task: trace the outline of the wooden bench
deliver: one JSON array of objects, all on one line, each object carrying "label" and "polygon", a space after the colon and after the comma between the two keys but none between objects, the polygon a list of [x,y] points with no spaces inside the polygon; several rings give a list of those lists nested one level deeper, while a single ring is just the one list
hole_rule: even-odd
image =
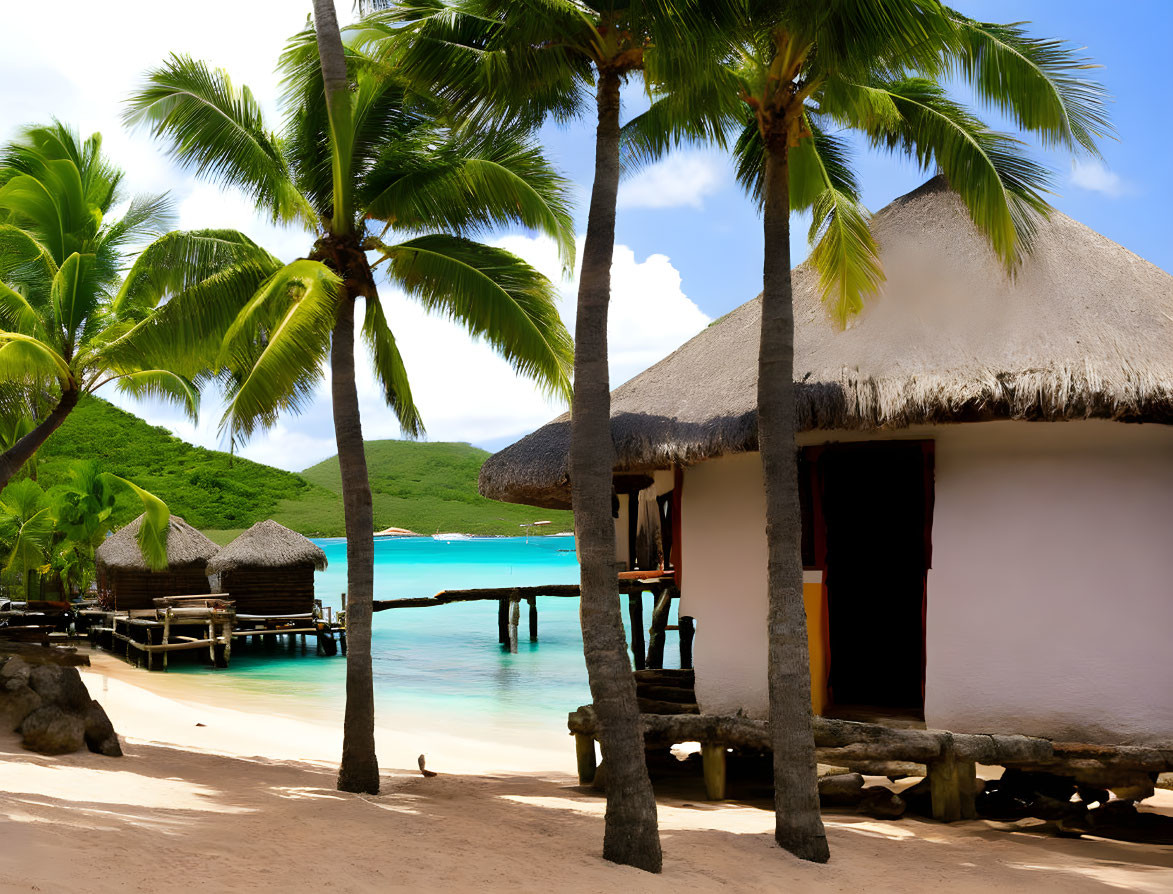
[{"label": "wooden bench", "polygon": [[[1093,745],[1055,742],[1042,738],[1017,735],[951,733],[947,731],[897,728],[815,716],[812,721],[818,761],[839,766],[867,765],[881,760],[925,763],[931,791],[933,818],[948,822],[975,817],[976,769],[977,763],[1071,776],[1081,783],[1105,787],[1150,786],[1153,774],[1173,770],[1173,743],[1162,746]],[[698,714],[640,714],[647,747],[660,748],[686,742],[700,742],[707,797],[713,800],[724,800],[726,753],[732,747],[767,753],[772,750],[768,722],[741,717]],[[569,714],[568,727],[575,739],[580,784],[590,784],[595,780],[597,719],[593,706],[585,706]]]}]

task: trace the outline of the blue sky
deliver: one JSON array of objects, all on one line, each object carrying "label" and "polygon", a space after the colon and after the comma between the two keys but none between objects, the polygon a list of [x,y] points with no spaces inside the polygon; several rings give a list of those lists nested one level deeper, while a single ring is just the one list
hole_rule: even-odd
[{"label": "blue sky", "polygon": [[[127,133],[120,125],[121,103],[145,70],[176,50],[224,67],[254,90],[275,127],[277,82],[271,70],[285,38],[305,23],[309,0],[205,0],[196,6],[160,7],[156,0],[58,0],[46,25],[45,6],[23,3],[6,10],[6,51],[0,62],[0,141],[24,124],[56,115],[87,133],[100,129],[111,157],[128,171],[128,185],[135,191],[169,191],[176,202],[181,227],[228,226],[241,228],[287,261],[305,254],[313,241],[307,234],[276,229],[257,217],[242,198],[198,181],[176,167],[144,135]],[[760,291],[761,227],[755,208],[739,192],[726,157],[714,150],[689,148],[636,175],[622,185],[613,275],[612,384],[617,384],[659,359],[715,319]],[[1105,67],[1091,73],[1109,88],[1118,140],[1103,143],[1103,163],[1084,161],[1074,170],[1070,155],[1032,150],[1055,171],[1054,206],[1165,269],[1173,271],[1173,174],[1170,170],[1173,1],[1123,0],[1109,6],[1100,0],[970,0],[956,5],[970,17],[998,21],[1030,21],[1032,33],[1069,40]],[[465,440],[492,448],[504,445],[561,412],[487,350],[444,321],[430,318],[392,289],[383,291],[430,435],[434,440]],[[251,458],[293,469],[302,469],[334,453],[328,392],[325,388],[307,412],[254,439],[241,450]],[[574,181],[581,197],[577,229],[583,233],[593,164],[593,122],[587,119],[567,128],[545,128],[541,136],[553,161]],[[929,177],[907,162],[858,149],[857,164],[867,206],[875,211]],[[205,393],[202,417],[194,426],[172,407],[136,403],[105,389],[101,395],[194,442],[221,448],[218,395]],[[366,437],[398,437],[399,433],[369,374],[359,380]],[[559,269],[549,243],[523,233],[501,234],[500,241],[554,277]],[[572,329],[574,285],[563,282],[561,310]],[[794,261],[806,255],[805,223],[795,219]],[[637,86],[628,91],[629,108],[638,109],[643,96]],[[338,2],[340,15],[348,15],[350,3]]]}]

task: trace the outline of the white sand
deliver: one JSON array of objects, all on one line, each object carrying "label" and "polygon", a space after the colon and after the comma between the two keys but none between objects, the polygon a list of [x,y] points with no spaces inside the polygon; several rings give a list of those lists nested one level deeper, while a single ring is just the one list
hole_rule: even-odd
[{"label": "white sand", "polygon": [[[700,782],[659,797],[665,873],[657,877],[604,862],[600,857],[603,800],[574,786],[571,742],[545,737],[505,746],[422,730],[379,733],[380,757],[391,768],[411,767],[421,750],[441,776],[428,780],[407,769],[384,770],[383,794],[373,797],[338,794],[332,787],[341,734],[325,724],[264,714],[255,704],[242,712],[201,704],[190,678],[133,671],[105,656],[84,677],[124,737],[125,758],[111,759],[85,753],[50,759],[21,750],[15,737],[0,736],[0,892],[339,891],[705,891],[1173,891],[1173,848],[1084,839],[1060,839],[986,821],[944,825],[913,819],[885,823],[845,813],[826,813],[833,862],[825,866],[803,864],[771,845],[772,814],[762,805],[705,803]],[[1173,810],[1173,793],[1157,792],[1158,807]]]}]

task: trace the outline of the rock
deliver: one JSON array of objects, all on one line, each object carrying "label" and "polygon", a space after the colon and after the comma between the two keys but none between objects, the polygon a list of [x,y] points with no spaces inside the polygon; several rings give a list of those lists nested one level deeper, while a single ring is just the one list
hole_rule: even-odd
[{"label": "rock", "polygon": [[0,667],[0,688],[10,691],[20,686],[28,685],[31,667],[18,656],[13,656]]},{"label": "rock", "polygon": [[[26,685],[21,684],[8,688],[0,688],[0,725],[10,730],[16,730],[30,713],[42,705],[42,698]],[[12,678],[14,683],[20,682],[17,678]]]},{"label": "rock", "polygon": [[91,700],[83,719],[84,727],[84,741],[90,751],[110,757],[122,757],[122,752],[117,735],[106,713],[97,700]]},{"label": "rock", "polygon": [[1155,786],[1152,779],[1146,777],[1142,774],[1138,774],[1136,781],[1130,785],[1111,786],[1111,792],[1119,799],[1123,801],[1141,801],[1153,795],[1155,791]]},{"label": "rock", "polygon": [[51,665],[39,665],[31,669],[29,680],[30,687],[39,694],[46,704],[56,704],[66,711],[84,714],[89,708],[90,696],[76,668]]},{"label": "rock", "polygon": [[40,753],[53,755],[71,753],[81,748],[84,743],[84,724],[80,716],[66,712],[56,705],[46,705],[36,709],[25,718],[19,729],[23,737],[22,745],[27,749]]},{"label": "rock", "polygon": [[881,819],[896,819],[902,817],[906,810],[906,802],[902,797],[884,786],[871,786],[863,789],[857,808],[858,813]]},{"label": "rock", "polygon": [[818,791],[822,806],[852,806],[859,802],[864,782],[862,775],[858,773],[846,773],[829,776],[818,779]]}]

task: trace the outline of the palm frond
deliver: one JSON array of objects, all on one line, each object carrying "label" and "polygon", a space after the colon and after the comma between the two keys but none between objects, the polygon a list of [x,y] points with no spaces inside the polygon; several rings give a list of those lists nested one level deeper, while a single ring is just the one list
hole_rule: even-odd
[{"label": "palm frond", "polygon": [[77,347],[80,330],[87,321],[94,316],[101,295],[95,275],[95,255],[74,253],[65,259],[53,280],[51,288],[51,299],[56,325],[56,336],[60,338],[65,356],[73,356]]},{"label": "palm frond", "polygon": [[387,260],[390,279],[430,311],[439,313],[464,326],[471,335],[487,340],[521,375],[531,378],[548,393],[568,398],[573,354],[572,341],[559,316],[556,305],[557,291],[549,280],[509,251],[447,235],[436,234],[423,236],[390,246],[377,245],[377,249]]},{"label": "palm frond", "polygon": [[335,320],[341,279],[320,261],[299,260],[282,268],[267,281],[239,315],[225,336],[221,365],[230,371],[228,403],[221,425],[235,440],[249,437],[258,427],[270,427],[284,409],[298,412],[311,398],[320,379]]},{"label": "palm frond", "polygon": [[1079,149],[1098,156],[1097,140],[1113,134],[1105,105],[1109,98],[1105,87],[1081,74],[1099,67],[1063,41],[1031,37],[1021,23],[1003,24],[979,22],[950,9],[960,37],[959,47],[951,59],[955,71],[971,83],[979,96],[1016,122],[1018,126],[1039,136],[1045,145]]},{"label": "palm frond", "polygon": [[0,381],[28,385],[37,385],[56,380],[65,383],[72,383],[72,374],[66,361],[46,343],[34,337],[14,332],[0,331]]},{"label": "palm frond", "polygon": [[198,422],[200,394],[191,381],[171,371],[160,369],[140,370],[119,376],[116,380],[116,386],[119,391],[139,399],[148,398],[157,398],[173,403],[181,408],[193,423]]},{"label": "palm frond", "polygon": [[137,537],[137,542],[146,565],[150,571],[165,571],[168,566],[166,545],[169,531],[170,513],[168,506],[155,495],[127,479],[108,473],[102,473],[100,477],[103,483],[109,487],[129,490],[140,499],[143,509],[143,518]]},{"label": "palm frond", "polygon": [[169,195],[165,193],[156,195],[140,195],[133,198],[125,213],[116,221],[108,227],[102,237],[102,242],[110,247],[115,248],[131,245],[159,237],[171,230],[177,220],[174,205]]},{"label": "palm frond", "polygon": [[115,313],[143,313],[157,307],[163,300],[174,296],[216,274],[249,262],[272,266],[270,273],[281,267],[280,262],[245,235],[235,230],[216,229],[173,231],[157,239],[139,254],[112,302]]},{"label": "palm frond", "polygon": [[477,236],[496,226],[516,224],[544,233],[555,240],[565,266],[573,268],[575,238],[570,183],[551,168],[535,145],[511,133],[475,134],[464,133],[438,146],[419,147],[413,158],[398,151],[388,152],[368,175],[359,196],[365,214],[402,230],[444,229],[463,237]]},{"label": "palm frond", "polygon": [[1039,221],[1051,208],[1040,193],[1049,189],[1048,171],[1027,156],[1024,143],[992,130],[966,109],[947,97],[942,86],[923,78],[905,78],[889,82],[878,82],[872,87],[888,92],[900,113],[902,121],[896,127],[864,128],[873,144],[911,157],[926,169],[936,164],[965,203],[974,222],[1010,271],[1014,270],[1031,245]]},{"label": "palm frond", "polygon": [[375,373],[384,393],[385,400],[396,416],[403,431],[411,437],[421,437],[425,432],[421,416],[413,400],[409,379],[394,336],[388,325],[378,297],[367,297],[362,334],[371,352]]},{"label": "palm frond", "polygon": [[48,304],[52,280],[58,268],[49,250],[32,233],[10,224],[0,224],[0,280],[21,291],[32,306],[44,306]]},{"label": "palm frond", "polygon": [[815,198],[811,206],[813,218],[808,238],[814,246],[810,256],[810,263],[818,272],[822,299],[839,326],[845,326],[850,317],[862,310],[864,297],[877,291],[884,278],[876,244],[869,228],[869,214],[856,197],[831,185]]},{"label": "palm frond", "polygon": [[259,105],[248,87],[235,87],[224,71],[210,69],[205,63],[174,53],[165,64],[147,74],[146,85],[131,96],[125,118],[128,124],[145,127],[156,137],[168,140],[170,154],[182,165],[208,180],[240,188],[261,207],[267,210],[274,221],[315,223],[311,210],[294,186],[280,148],[279,138],[265,129]]}]

